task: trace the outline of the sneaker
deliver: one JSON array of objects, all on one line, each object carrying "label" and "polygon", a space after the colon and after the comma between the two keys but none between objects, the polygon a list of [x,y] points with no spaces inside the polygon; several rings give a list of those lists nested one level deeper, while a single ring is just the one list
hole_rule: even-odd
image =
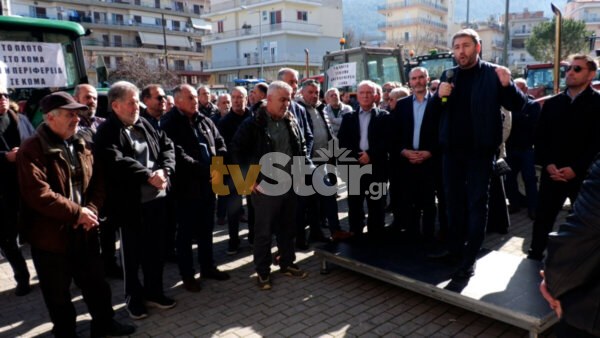
[{"label": "sneaker", "polygon": [[269,290],[273,287],[272,286],[270,278],[270,275],[268,274],[261,276],[261,274],[258,274],[257,279],[257,283],[260,290]]},{"label": "sneaker", "polygon": [[125,336],[132,335],[135,331],[135,327],[131,325],[123,324],[118,322],[113,319],[108,323],[103,325],[97,324],[92,320],[91,327],[91,337],[94,338],[106,337]]},{"label": "sneaker", "polygon": [[196,293],[201,291],[201,288],[198,281],[193,277],[188,277],[190,278],[183,278],[182,280],[184,289],[188,291],[189,292]]},{"label": "sneaker", "polygon": [[210,270],[201,272],[201,278],[206,279],[212,279],[220,281],[222,281],[230,279],[230,275],[227,273],[219,270],[219,269],[215,267],[211,269]]},{"label": "sneaker", "polygon": [[287,276],[302,279],[306,278],[309,274],[305,271],[300,269],[297,265],[293,264],[286,267],[281,267],[280,270],[281,273]]},{"label": "sneaker", "polygon": [[141,300],[133,299],[129,296],[127,299],[127,310],[131,318],[135,320],[139,320],[148,317],[148,313],[146,308],[142,301]]},{"label": "sneaker", "polygon": [[151,307],[162,309],[170,309],[176,306],[176,301],[163,295],[160,296],[155,298],[150,298],[146,299],[146,306]]}]

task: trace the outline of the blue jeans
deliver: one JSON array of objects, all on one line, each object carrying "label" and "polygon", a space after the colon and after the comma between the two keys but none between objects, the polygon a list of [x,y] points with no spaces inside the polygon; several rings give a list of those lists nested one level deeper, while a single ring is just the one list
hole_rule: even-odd
[{"label": "blue jeans", "polygon": [[511,150],[507,152],[506,162],[511,168],[511,172],[508,173],[506,177],[506,189],[507,197],[511,206],[522,206],[522,196],[518,189],[517,176],[520,172],[524,182],[526,194],[526,201],[527,207],[530,212],[534,212],[537,206],[538,195],[537,186],[537,182],[534,159],[534,149],[529,149],[525,150]]},{"label": "blue jeans", "polygon": [[483,243],[487,221],[490,177],[492,173],[494,154],[480,154],[463,151],[443,153],[443,178],[446,197],[449,228],[449,250],[454,253],[463,256],[463,266],[467,267],[475,263],[477,255]]}]

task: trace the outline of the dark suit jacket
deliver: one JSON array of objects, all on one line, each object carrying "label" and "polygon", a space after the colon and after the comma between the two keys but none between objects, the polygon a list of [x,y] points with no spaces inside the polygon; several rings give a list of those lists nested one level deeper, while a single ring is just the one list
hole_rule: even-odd
[{"label": "dark suit jacket", "polygon": [[313,142],[313,137],[312,130],[310,127],[308,120],[308,115],[305,109],[300,104],[293,100],[290,105],[289,109],[292,113],[296,119],[301,131],[304,139],[307,151],[307,154],[312,154]]},{"label": "dark suit jacket", "polygon": [[[387,154],[385,144],[385,139],[383,136],[385,132],[385,123],[388,119],[388,112],[377,108],[372,108],[371,113],[371,118],[368,129],[368,133],[369,149],[366,151],[370,158],[373,169],[373,179],[376,181],[382,181],[386,180],[386,170]],[[360,146],[360,133],[359,110],[343,115],[342,122],[338,134],[339,144],[340,148],[344,148],[350,150],[350,157],[357,161],[361,151]],[[340,162],[341,166],[345,163]]]},{"label": "dark suit jacket", "polygon": [[[401,155],[401,151],[405,149],[414,150],[425,150],[431,152],[435,157],[439,150],[438,132],[439,126],[439,115],[431,109],[429,103],[426,108],[421,126],[419,141],[419,148],[415,149],[413,144],[414,126],[415,125],[413,107],[413,94],[398,101],[394,110],[390,113],[389,117],[390,123],[386,123],[386,127],[391,128],[386,134],[388,135],[387,149],[390,155],[390,159],[393,165],[408,165],[409,163],[407,159]],[[426,101],[431,97],[428,95],[425,99]]]}]

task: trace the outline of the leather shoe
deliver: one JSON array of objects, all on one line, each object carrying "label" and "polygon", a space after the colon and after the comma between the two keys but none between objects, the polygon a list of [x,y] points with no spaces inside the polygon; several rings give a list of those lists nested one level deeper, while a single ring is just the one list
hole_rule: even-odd
[{"label": "leather shoe", "polygon": [[185,278],[182,280],[183,284],[183,287],[189,292],[196,293],[201,291],[201,288],[198,281],[193,277],[188,277],[190,278]]},{"label": "leather shoe", "polygon": [[473,264],[468,266],[464,266],[460,268],[453,274],[452,278],[455,279],[467,279],[471,278],[474,274],[475,272],[475,268],[476,264],[475,263]]},{"label": "leather shoe", "polygon": [[17,285],[15,291],[16,296],[24,296],[30,293],[31,289],[31,287],[29,283],[29,281],[25,282],[23,282],[17,283]]},{"label": "leather shoe", "polygon": [[122,324],[113,319],[108,323],[103,325],[92,322],[91,325],[91,337],[96,338],[100,337],[104,337],[125,336],[133,334],[135,331],[135,327],[131,325]]},{"label": "leather shoe", "polygon": [[201,278],[206,279],[212,279],[220,281],[222,281],[230,279],[230,277],[228,273],[219,270],[215,267],[216,268],[210,269],[211,270],[201,272]]}]

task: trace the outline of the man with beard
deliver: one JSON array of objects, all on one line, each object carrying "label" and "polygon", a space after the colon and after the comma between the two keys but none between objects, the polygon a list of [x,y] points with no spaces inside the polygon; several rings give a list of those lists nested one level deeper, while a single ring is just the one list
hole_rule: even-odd
[{"label": "man with beard", "polygon": [[436,95],[428,103],[441,117],[439,137],[443,153],[443,179],[446,196],[450,238],[447,249],[431,254],[432,259],[451,256],[460,262],[459,268],[453,276],[458,280],[468,279],[474,274],[476,258],[484,239],[487,220],[487,210],[489,191],[489,185],[496,153],[502,141],[502,123],[501,106],[512,111],[517,111],[525,104],[526,98],[513,84],[508,68],[488,63],[480,59],[481,44],[478,33],[471,29],[464,29],[455,33],[452,39],[452,46],[458,66],[444,72]]}]

